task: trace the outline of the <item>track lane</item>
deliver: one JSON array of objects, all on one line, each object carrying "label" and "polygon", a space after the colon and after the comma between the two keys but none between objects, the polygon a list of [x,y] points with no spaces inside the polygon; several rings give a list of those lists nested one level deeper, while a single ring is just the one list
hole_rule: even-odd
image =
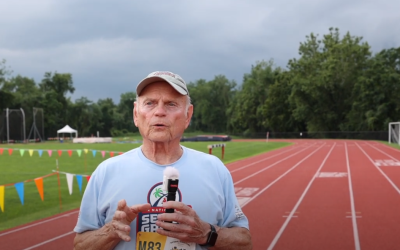
[{"label": "track lane", "polygon": [[352,174],[354,197],[355,204],[358,214],[357,222],[361,249],[365,250],[388,249],[399,249],[400,243],[400,215],[399,211],[400,205],[400,196],[393,186],[375,166],[368,155],[364,153],[369,146],[364,143],[355,141],[353,142],[348,142],[349,161]]},{"label": "track lane", "polygon": [[281,163],[275,167],[267,170],[255,178],[248,179],[240,184],[245,186],[250,185],[261,188],[261,191],[242,208],[249,219],[252,232],[253,246],[254,249],[267,249],[277,233],[285,221],[291,210],[300,196],[302,191],[307,185],[310,178],[314,175],[317,168],[312,162],[321,161],[330,148],[323,144],[318,147],[314,147],[312,151],[304,151],[301,155],[301,159],[292,158],[289,160]]},{"label": "track lane", "polygon": [[290,221],[274,249],[315,249],[334,250],[339,249],[343,250],[355,248],[352,222],[350,218],[345,218],[351,214],[349,187],[347,176],[347,167],[345,153],[345,146],[343,142],[339,142],[332,146],[332,151],[326,155],[327,159],[323,162],[315,162],[316,165],[321,164],[319,169],[311,179],[309,188],[303,192],[304,198],[300,197],[298,201],[298,208],[293,207],[292,211],[295,217]]}]

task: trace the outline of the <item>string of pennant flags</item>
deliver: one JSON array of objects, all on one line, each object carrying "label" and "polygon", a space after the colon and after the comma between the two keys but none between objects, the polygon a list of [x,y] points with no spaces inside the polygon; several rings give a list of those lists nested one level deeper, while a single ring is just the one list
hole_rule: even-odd
[{"label": "string of pennant flags", "polygon": [[47,151],[48,156],[52,158],[53,152],[53,151],[57,153],[60,158],[64,152],[67,152],[70,157],[72,156],[73,152],[76,152],[79,157],[81,156],[83,151],[86,155],[90,150],[92,153],[93,157],[95,157],[98,151],[99,152],[100,152],[103,158],[108,154],[112,157],[117,154],[120,155],[124,153],[122,152],[108,151],[101,150],[87,149],[73,149],[61,150],[41,149],[28,149],[8,148],[0,148],[0,155],[3,155],[4,151],[8,151],[8,154],[11,156],[15,151],[19,152],[21,156],[25,156],[24,155],[27,150],[29,154],[32,158],[34,152],[38,152],[39,157],[42,157],[43,153]]},{"label": "string of pennant flags", "polygon": [[80,192],[82,192],[82,186],[83,176],[88,182],[91,176],[89,175],[83,175],[64,172],[53,170],[53,173],[48,174],[44,176],[38,177],[34,179],[31,179],[16,183],[12,183],[8,184],[0,185],[0,208],[3,213],[4,211],[5,186],[14,186],[16,189],[22,205],[24,205],[24,184],[28,182],[34,181],[42,201],[44,201],[44,195],[43,178],[49,177],[53,175],[61,174],[65,174],[66,175],[67,183],[69,191],[69,194],[72,195],[73,189],[73,183],[74,175],[76,179],[79,187]]}]

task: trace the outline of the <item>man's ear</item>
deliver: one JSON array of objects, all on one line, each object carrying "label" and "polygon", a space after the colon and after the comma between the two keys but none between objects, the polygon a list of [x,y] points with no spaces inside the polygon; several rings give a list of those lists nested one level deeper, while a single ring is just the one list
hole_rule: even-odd
[{"label": "man's ear", "polygon": [[185,130],[189,125],[193,114],[193,110],[194,108],[192,104],[190,104],[190,106],[188,107],[187,114],[186,123]]},{"label": "man's ear", "polygon": [[138,104],[135,100],[134,104],[133,113],[133,121],[136,127],[138,126],[137,123],[137,112]]}]

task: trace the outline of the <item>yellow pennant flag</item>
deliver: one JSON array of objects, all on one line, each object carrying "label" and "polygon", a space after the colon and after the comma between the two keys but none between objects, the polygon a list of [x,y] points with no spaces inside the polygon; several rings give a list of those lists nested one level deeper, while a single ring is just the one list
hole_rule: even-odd
[{"label": "yellow pennant flag", "polygon": [[0,207],[2,211],[3,213],[4,211],[4,192],[5,188],[4,186],[0,186]]},{"label": "yellow pennant flag", "polygon": [[88,149],[84,149],[85,154],[87,154],[88,153]]},{"label": "yellow pennant flag", "polygon": [[30,149],[29,151],[29,155],[32,156],[33,152],[34,151]]},{"label": "yellow pennant flag", "polygon": [[35,182],[39,193],[42,200],[42,201],[44,200],[43,187],[43,178],[38,178],[33,180],[35,181]]}]

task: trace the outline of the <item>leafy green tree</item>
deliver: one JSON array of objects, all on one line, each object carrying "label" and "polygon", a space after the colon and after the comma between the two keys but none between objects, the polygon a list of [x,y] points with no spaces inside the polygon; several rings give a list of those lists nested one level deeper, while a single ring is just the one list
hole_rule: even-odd
[{"label": "leafy green tree", "polygon": [[331,28],[329,34],[323,36],[323,40],[319,40],[317,36],[311,33],[305,42],[301,43],[299,50],[300,58],[289,60],[288,67],[293,77],[291,81],[292,89],[292,93],[289,100],[295,104],[293,112],[294,117],[299,121],[304,121],[307,125],[307,131],[339,131],[347,121],[347,115],[352,105],[353,88],[358,79],[363,73],[371,54],[369,45],[365,42],[362,42],[362,38],[351,36],[349,32],[342,38],[340,38],[339,30]]},{"label": "leafy green tree", "polygon": [[265,115],[264,106],[269,96],[269,87],[275,83],[276,79],[281,73],[281,69],[274,67],[274,62],[271,60],[267,62],[263,61],[259,62],[254,66],[252,66],[250,73],[244,75],[243,83],[242,84],[233,98],[230,106],[227,111],[230,118],[229,121],[229,129],[235,133],[239,133],[244,131],[244,133],[249,134],[260,132],[264,133],[268,128],[264,115]]},{"label": "leafy green tree", "polygon": [[296,120],[292,115],[295,105],[290,102],[289,98],[292,91],[292,87],[290,83],[292,77],[289,71],[285,71],[280,73],[276,79],[275,83],[270,86],[269,89],[268,98],[265,103],[262,107],[262,114],[261,116],[264,120],[264,125],[268,127],[268,131],[275,132],[291,132],[306,131],[305,124]]},{"label": "leafy green tree", "polygon": [[128,92],[121,94],[119,103],[117,106],[116,111],[114,115],[114,128],[118,130],[123,134],[125,134],[133,132],[138,132],[138,130],[136,126],[134,126],[133,119],[133,104],[136,98],[136,94],[133,92]]},{"label": "leafy green tree", "polygon": [[383,50],[377,54],[369,61],[368,65],[354,87],[353,92],[354,101],[351,110],[348,115],[348,119],[347,130],[362,131],[378,131],[387,130],[388,122],[400,121],[400,99],[398,95],[400,92],[400,48]]},{"label": "leafy green tree", "polygon": [[101,136],[103,137],[107,137],[112,136],[112,132],[114,128],[114,120],[113,120],[116,109],[116,106],[111,98],[105,98],[107,99],[102,99],[98,100],[98,103],[97,103],[100,108],[100,109],[102,116],[101,122],[102,126],[99,130]]},{"label": "leafy green tree", "polygon": [[45,129],[48,137],[53,137],[57,136],[57,130],[65,126],[68,122],[68,107],[69,101],[66,96],[68,93],[72,94],[75,90],[73,84],[72,75],[68,73],[63,74],[57,73],[46,72],[42,81],[39,85],[43,98],[41,102],[41,106],[44,110]]},{"label": "leafy green tree", "polygon": [[11,93],[10,92],[5,85],[6,83],[6,78],[11,72],[6,66],[6,62],[5,60],[1,60],[0,63],[0,111],[1,113],[2,109],[12,106],[14,99],[14,95]]}]

